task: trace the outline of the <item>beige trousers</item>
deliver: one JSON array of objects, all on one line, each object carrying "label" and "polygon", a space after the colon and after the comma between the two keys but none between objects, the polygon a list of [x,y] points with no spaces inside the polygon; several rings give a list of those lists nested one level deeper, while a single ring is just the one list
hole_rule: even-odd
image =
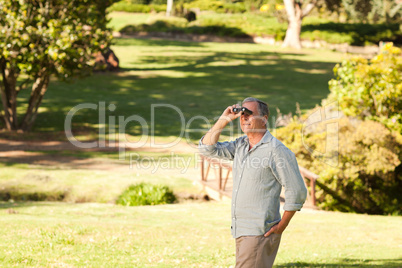
[{"label": "beige trousers", "polygon": [[277,254],[281,238],[281,234],[272,233],[269,237],[259,236],[243,236],[236,239],[236,268],[269,268],[273,266],[274,261]]}]

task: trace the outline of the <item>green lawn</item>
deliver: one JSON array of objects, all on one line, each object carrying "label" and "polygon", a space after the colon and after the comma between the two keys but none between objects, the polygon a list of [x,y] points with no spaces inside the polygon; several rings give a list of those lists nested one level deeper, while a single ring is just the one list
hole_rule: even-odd
[{"label": "green lawn", "polygon": [[[235,264],[234,240],[230,237],[230,203],[209,203],[189,203],[148,207],[124,207],[106,204],[14,203],[2,203],[0,211],[0,237],[0,261],[4,267],[18,266],[41,267],[193,267],[228,267]],[[283,236],[275,267],[402,267],[401,243],[402,217],[390,217],[335,213],[299,212],[294,218]]]},{"label": "green lawn", "polygon": [[[187,171],[198,174],[194,169],[194,158],[186,155],[176,155],[176,161],[171,155],[151,154],[142,152],[131,158],[127,157],[126,161],[113,160],[110,155],[106,155],[101,158],[93,158],[85,162],[80,162],[83,156],[90,157],[84,153],[78,154],[80,158],[75,158],[60,159],[60,164],[46,165],[30,164],[0,163],[0,167],[2,171],[0,179],[0,200],[45,200],[71,202],[89,202],[114,203],[118,196],[130,185],[142,182],[169,186],[177,195],[197,195],[201,193],[199,188],[194,185],[190,175]],[[54,154],[55,160],[61,154]],[[62,162],[69,162],[68,167]],[[36,156],[39,162],[41,156]]]},{"label": "green lawn", "polygon": [[[146,127],[141,128],[140,124],[135,122],[127,124],[127,133],[136,136],[138,141],[143,134],[150,134],[153,127],[155,137],[174,137],[187,133],[192,140],[197,140],[226,106],[239,102],[249,95],[268,101],[274,118],[276,114],[276,108],[280,108],[283,113],[294,112],[297,101],[303,111],[312,108],[329,94],[328,82],[333,76],[332,67],[343,58],[343,54],[325,50],[306,50],[296,51],[283,49],[279,47],[254,44],[226,43],[203,43],[132,39],[117,39],[113,48],[120,60],[121,72],[115,73],[97,73],[90,77],[70,83],[52,81],[44,98],[34,129],[41,132],[59,133],[60,137],[64,136],[64,122],[67,112],[78,104],[88,103],[99,105],[101,101],[106,104],[105,124],[99,124],[99,109],[83,109],[77,112],[72,120],[73,128],[78,133],[97,135],[99,127],[106,127],[106,134],[110,132],[109,126],[119,132],[116,126],[122,116],[122,121],[132,115],[137,115],[145,119]],[[151,121],[152,105],[168,104],[176,106],[182,114],[186,124],[182,124],[180,114],[171,107],[158,107],[154,109],[154,121]],[[20,92],[19,101],[25,101],[28,96],[27,92]],[[111,103],[117,106],[112,112],[108,108]],[[114,120],[117,124],[108,124]],[[20,106],[21,112],[26,107]],[[191,129],[204,129],[199,131]]]},{"label": "green lawn", "polygon": [[[197,20],[189,23],[184,19],[175,17],[166,18],[164,13],[156,14],[150,14],[115,12],[111,12],[109,16],[112,18],[109,24],[114,30],[121,30],[124,26],[144,24],[153,25],[153,27],[148,28],[140,27],[142,31],[161,32],[170,31],[177,32],[204,33],[207,29],[204,27],[213,27],[213,31],[206,31],[210,34],[226,36],[243,36],[246,34],[253,36],[274,36],[276,40],[283,40],[285,36],[287,27],[287,23],[279,23],[276,17],[273,17],[263,13],[253,13],[231,14],[208,12],[204,12],[198,15]],[[391,41],[400,44],[401,31],[398,23],[388,24],[340,23],[335,22],[328,18],[323,18],[311,16],[307,16],[302,23],[301,38],[304,40],[322,40],[334,44],[346,43],[352,45],[360,45],[377,44],[381,41]],[[158,20],[167,21],[167,25],[159,24],[154,26],[153,23]]]},{"label": "green lawn", "polygon": [[[228,267],[234,264],[234,244],[230,234],[230,203],[213,203],[187,202],[172,205],[128,208],[110,204],[128,185],[144,181],[168,185],[177,193],[184,192],[194,194],[200,193],[187,175],[183,175],[180,168],[168,168],[153,175],[150,170],[138,172],[129,168],[128,161],[118,162],[116,152],[67,151],[28,151],[33,157],[60,160],[60,165],[16,164],[22,159],[2,161],[1,167],[0,190],[9,189],[22,193],[61,194],[66,202],[104,202],[79,204],[67,203],[22,203],[6,202],[0,203],[0,266],[69,267],[83,266],[90,267]],[[224,108],[249,96],[261,98],[269,103],[274,118],[278,107],[284,113],[295,111],[295,105],[298,101],[302,110],[311,109],[329,94],[327,82],[333,77],[332,68],[345,55],[327,50],[287,50],[279,47],[253,44],[176,42],[163,40],[117,39],[112,48],[120,59],[121,72],[115,73],[97,73],[90,77],[70,83],[52,81],[43,101],[34,129],[44,141],[50,134],[53,138],[65,140],[64,121],[68,111],[78,104],[96,104],[98,108],[78,110],[72,122],[74,133],[85,139],[97,138],[100,127],[105,129],[106,138],[119,139],[109,133],[112,128],[118,133],[117,122],[135,114],[145,119],[149,132],[145,133],[138,123],[132,122],[126,126],[132,142],[140,139],[142,135],[150,135],[152,128],[158,141],[171,140],[182,134],[188,134],[191,142],[195,141],[205,132]],[[277,261],[278,267],[402,267],[401,243],[401,217],[390,217],[332,213],[310,213],[297,213],[283,238]],[[112,24],[117,28],[131,20],[141,23],[148,20],[148,15],[126,18],[127,14],[113,13]],[[165,153],[139,152],[139,159],[148,163],[147,156],[156,160],[171,156]],[[99,122],[99,107],[105,102],[105,124]],[[29,92],[20,92],[19,101],[27,100]],[[156,108],[152,121],[152,107],[167,104],[174,106]],[[183,153],[177,156],[191,160],[191,154]],[[98,164],[91,169],[86,169],[92,160]],[[117,107],[114,111],[107,109],[111,103]],[[113,165],[112,169],[101,169],[108,165]],[[183,115],[185,126],[179,121]],[[196,165],[193,159],[189,167]]]},{"label": "green lawn", "polygon": [[112,13],[108,14],[108,18],[110,19],[108,26],[112,28],[113,30],[117,31],[121,29],[123,27],[129,24],[137,24],[146,23],[147,21],[151,16],[151,14],[145,13],[137,13],[117,12],[110,12]]}]

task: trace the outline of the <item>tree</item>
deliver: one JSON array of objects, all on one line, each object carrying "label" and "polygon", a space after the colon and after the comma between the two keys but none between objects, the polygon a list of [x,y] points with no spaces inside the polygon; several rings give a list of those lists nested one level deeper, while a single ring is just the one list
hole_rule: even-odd
[{"label": "tree", "polygon": [[[0,115],[6,129],[28,131],[32,128],[45,93],[47,89],[52,75],[61,80],[68,80],[74,77],[81,77],[90,74],[94,61],[94,52],[100,51],[108,46],[112,40],[111,32],[107,29],[106,8],[112,4],[114,0],[72,0],[68,1],[56,0],[22,0],[16,1],[0,0],[0,70],[1,74],[0,89],[3,109]],[[17,99],[19,92],[30,89],[30,95],[25,112],[21,117],[17,113],[18,104]]]},{"label": "tree", "polygon": [[301,26],[303,18],[309,14],[313,9],[317,3],[317,0],[304,1],[302,0],[283,0],[288,20],[288,26],[283,44],[284,47],[291,47],[299,49],[301,48],[300,33],[301,35]]},{"label": "tree", "polygon": [[173,0],[167,0],[167,3],[166,16],[171,16],[171,15],[173,8]]}]

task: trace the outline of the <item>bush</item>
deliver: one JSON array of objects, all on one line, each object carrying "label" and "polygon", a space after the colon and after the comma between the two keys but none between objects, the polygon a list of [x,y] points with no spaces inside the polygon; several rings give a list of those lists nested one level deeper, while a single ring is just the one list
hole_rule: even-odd
[{"label": "bush", "polygon": [[243,13],[247,11],[245,6],[244,3],[240,2],[236,2],[238,3],[227,3],[223,4],[223,8],[220,10],[217,11],[221,13],[223,12],[226,13]]},{"label": "bush", "polygon": [[245,37],[243,38],[249,37],[248,35],[244,33],[241,29],[233,27],[228,27],[221,25],[215,25],[211,26],[192,26],[185,29],[186,34],[187,33],[196,34],[207,34],[219,36],[225,37],[223,36],[230,37],[241,37],[239,38]]},{"label": "bush", "polygon": [[108,10],[109,12],[116,11],[126,12],[139,13],[150,13],[151,11],[160,12],[166,11],[166,5],[156,5],[152,4],[150,5],[142,4],[138,4],[125,1],[121,1],[112,5]]},{"label": "bush", "polygon": [[384,46],[380,54],[370,60],[358,57],[343,61],[342,63],[335,66],[334,71],[336,78],[329,81],[329,86],[331,93],[331,98],[335,98],[339,99],[340,108],[346,115],[355,116],[361,119],[367,118],[382,123],[390,129],[402,132],[402,79],[401,75],[402,69],[402,64],[401,49],[394,47],[391,43]]},{"label": "bush", "polygon": [[332,43],[347,43],[351,45],[356,45],[377,44],[381,41],[387,41],[400,42],[402,35],[398,24],[383,24],[343,23],[337,23],[325,21],[319,21],[311,23],[303,23],[302,29],[301,38],[308,39],[320,39]]},{"label": "bush", "polygon": [[[344,116],[340,118],[314,124],[314,128],[310,127],[303,130],[303,121],[295,120],[287,126],[277,130],[276,136],[296,154],[299,164],[305,167],[320,176],[317,182],[317,200],[321,208],[328,210],[374,214],[402,214],[402,197],[400,193],[402,182],[401,162],[402,158],[402,134],[390,131],[380,123],[369,120],[361,120]],[[327,138],[328,131],[327,127],[329,123],[338,124],[338,146],[331,146],[331,140]],[[330,161],[331,158],[338,161]]]},{"label": "bush", "polygon": [[127,206],[155,205],[164,204],[170,204],[175,202],[176,198],[172,191],[166,186],[146,184],[141,182],[140,184],[132,185],[127,188],[117,199],[116,204]]},{"label": "bush", "polygon": [[194,25],[193,23],[189,24],[186,19],[174,17],[169,18],[158,18],[155,20],[151,21],[147,24],[133,25],[129,25],[121,29],[120,32],[128,34],[132,33],[143,32],[167,32],[176,33],[199,34],[207,34],[219,36],[238,37],[250,37],[240,29],[235,27],[229,27],[222,25],[210,25],[202,26]]},{"label": "bush", "polygon": [[224,6],[224,4],[222,1],[216,0],[196,0],[189,3],[186,3],[182,6],[185,8],[189,9],[194,8],[207,11],[213,11],[217,12],[218,10],[222,10]]},{"label": "bush", "polygon": [[[342,117],[334,116],[332,120],[316,123],[304,129],[303,120],[308,119],[307,115],[292,122],[284,128],[278,130],[276,136],[286,144],[296,155],[301,165],[320,175],[317,185],[321,189],[317,192],[319,205],[323,209],[375,214],[402,214],[402,197],[400,193],[402,186],[402,81],[401,77],[402,65],[401,50],[388,43],[377,56],[370,60],[359,57],[348,59],[335,66],[334,70],[336,78],[330,81],[329,85],[331,93],[328,99],[323,101],[326,107],[320,114],[329,115],[328,100],[333,99],[338,101]],[[328,128],[329,124],[337,124],[337,136],[331,141]],[[334,141],[340,142],[335,145]]]}]

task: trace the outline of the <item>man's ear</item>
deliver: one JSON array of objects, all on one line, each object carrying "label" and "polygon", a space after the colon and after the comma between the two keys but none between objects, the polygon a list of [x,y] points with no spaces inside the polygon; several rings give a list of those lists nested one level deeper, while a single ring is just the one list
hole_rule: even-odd
[{"label": "man's ear", "polygon": [[268,116],[266,115],[264,115],[263,121],[265,125],[266,127],[268,123]]}]

